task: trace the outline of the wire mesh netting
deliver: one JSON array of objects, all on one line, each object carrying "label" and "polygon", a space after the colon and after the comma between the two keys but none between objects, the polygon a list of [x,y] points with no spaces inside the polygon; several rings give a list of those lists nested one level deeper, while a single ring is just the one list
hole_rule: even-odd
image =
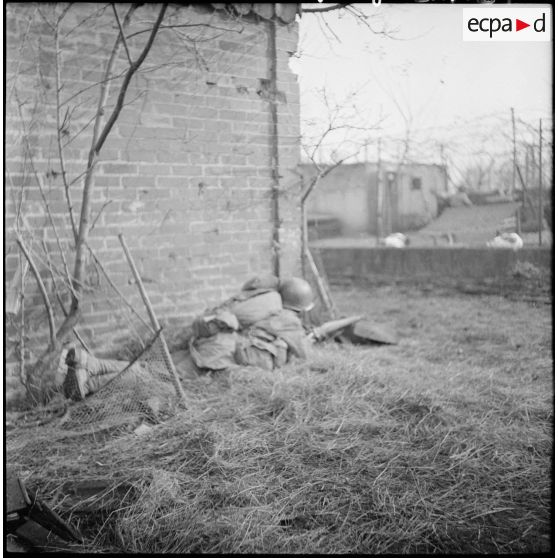
[{"label": "wire mesh netting", "polygon": [[[35,410],[28,415],[27,423],[6,432],[6,449],[8,462],[29,447],[36,451],[55,443],[60,444],[77,436],[102,443],[109,436],[131,431],[143,422],[158,422],[174,414],[178,400],[171,370],[166,360],[160,332],[158,332],[143,351],[131,362],[98,359],[82,351],[71,349],[66,357],[68,372],[65,383],[66,399]],[[73,401],[83,395],[84,399]]]}]

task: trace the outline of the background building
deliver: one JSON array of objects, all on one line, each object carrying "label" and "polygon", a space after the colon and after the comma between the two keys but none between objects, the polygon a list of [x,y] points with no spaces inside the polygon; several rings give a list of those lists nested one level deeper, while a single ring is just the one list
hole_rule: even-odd
[{"label": "background building", "polygon": [[[333,216],[340,222],[340,232],[347,236],[362,234],[380,234],[385,235],[391,232],[415,230],[425,225],[438,215],[438,198],[449,193],[445,167],[431,164],[405,164],[381,163],[380,190],[378,186],[378,168],[376,163],[340,164],[319,181],[308,199],[308,210],[309,220],[325,222]],[[316,173],[315,167],[309,164],[299,165],[303,182],[308,182]]]}]

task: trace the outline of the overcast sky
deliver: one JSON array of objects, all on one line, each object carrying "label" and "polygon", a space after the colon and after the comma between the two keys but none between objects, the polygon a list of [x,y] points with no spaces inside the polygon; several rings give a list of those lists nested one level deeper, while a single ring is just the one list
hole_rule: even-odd
[{"label": "overcast sky", "polygon": [[341,10],[319,17],[303,15],[300,25],[300,57],[294,64],[301,84],[303,133],[311,133],[306,121],[323,118],[326,111],[314,91],[324,86],[329,99],[343,103],[349,93],[359,91],[353,97],[361,123],[376,124],[381,120],[381,129],[371,135],[382,135],[388,150],[392,137],[393,150],[407,128],[411,128],[416,157],[433,158],[437,143],[445,143],[448,150],[473,152],[477,149],[503,149],[502,138],[494,139],[498,132],[506,128],[511,135],[510,107],[514,107],[517,117],[538,126],[538,118],[545,118],[544,125],[547,130],[551,127],[552,95],[552,42],[464,42],[462,38],[462,5],[390,4],[384,2],[378,7],[368,4],[358,4],[360,8],[377,17],[370,23],[374,29],[387,28],[396,39],[371,33],[369,29]]}]

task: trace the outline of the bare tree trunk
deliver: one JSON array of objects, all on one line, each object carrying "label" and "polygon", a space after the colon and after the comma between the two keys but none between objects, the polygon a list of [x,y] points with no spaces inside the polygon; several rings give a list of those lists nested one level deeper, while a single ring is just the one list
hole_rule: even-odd
[{"label": "bare tree trunk", "polygon": [[[90,214],[91,213],[90,204],[93,187],[92,179],[94,175],[94,170],[102,144],[98,145],[100,130],[104,113],[104,109],[108,95],[112,70],[122,43],[121,33],[119,33],[106,66],[102,83],[97,111],[94,124],[93,133],[83,188],[81,211],[76,246],[76,253],[73,274],[73,282],[74,294],[68,319],[74,314],[78,312],[79,302],[79,296],[82,290],[82,282],[85,265],[85,246],[88,238]],[[123,26],[128,24],[136,6],[132,5],[125,16]]]}]

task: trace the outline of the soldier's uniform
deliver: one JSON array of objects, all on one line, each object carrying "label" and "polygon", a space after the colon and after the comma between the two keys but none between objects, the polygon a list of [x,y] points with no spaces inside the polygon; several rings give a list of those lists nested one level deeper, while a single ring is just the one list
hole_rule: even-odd
[{"label": "soldier's uniform", "polygon": [[[235,364],[256,366],[269,370],[285,365],[293,356],[304,358],[306,354],[306,333],[299,316],[301,310],[309,310],[312,306],[312,294],[310,286],[303,279],[293,278],[280,282],[275,276],[252,279],[243,286],[241,292],[224,303],[208,316],[197,318],[196,323],[209,320],[220,325],[217,331],[210,335],[197,334],[190,342],[190,351],[195,364],[202,370],[223,370]],[[237,318],[238,326],[231,323],[225,325],[219,317],[224,312]],[[199,328],[193,328],[199,332]]]}]

